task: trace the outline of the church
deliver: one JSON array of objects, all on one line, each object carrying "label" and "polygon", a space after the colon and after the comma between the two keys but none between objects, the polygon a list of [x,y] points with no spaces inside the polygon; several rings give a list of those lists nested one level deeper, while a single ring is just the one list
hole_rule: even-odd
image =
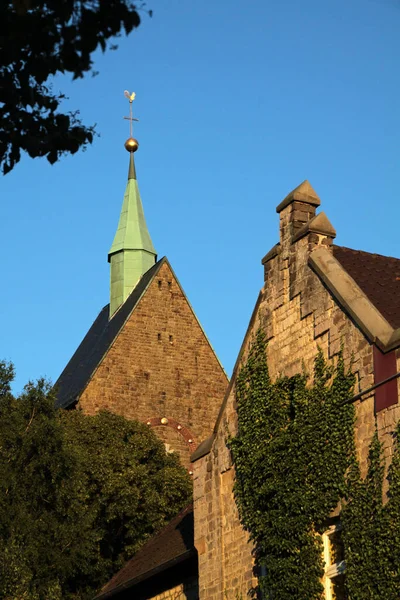
[{"label": "church", "polygon": [[[125,145],[129,153],[128,180],[118,227],[108,257],[110,264],[110,303],[103,308],[58,380],[58,405],[66,409],[77,407],[90,415],[103,408],[148,424],[165,443],[166,451],[177,451],[194,479],[193,502],[142,547],[100,591],[95,600],[125,600],[234,600],[247,597],[255,581],[251,543],[239,520],[233,493],[235,470],[225,440],[239,431],[234,386],[256,331],[262,328],[268,341],[267,360],[271,378],[300,374],[305,367],[310,372],[319,347],[328,361],[334,361],[343,345],[345,361],[357,378],[353,401],[356,410],[355,441],[362,472],[366,471],[369,445],[376,427],[384,449],[386,472],[392,457],[395,427],[400,418],[400,260],[336,245],[336,230],[326,214],[319,210],[322,200],[306,180],[279,202],[276,209],[279,219],[276,240],[272,240],[262,260],[264,279],[231,378],[229,382],[166,257],[158,260],[146,224],[136,176],[134,154],[139,144],[131,137]],[[330,553],[329,535],[338,530],[340,514],[334,514],[327,538],[323,584],[325,600],[332,600],[342,571]]]},{"label": "church", "polygon": [[110,267],[110,301],[102,309],[56,382],[58,407],[66,409],[77,408],[88,414],[93,414],[103,409],[146,423],[164,441],[167,452],[179,452],[183,464],[190,470],[190,455],[202,440],[210,435],[228,382],[226,375],[167,258],[158,259],[146,223],[136,173],[134,153],[138,148],[138,141],[130,136],[125,145],[129,153],[128,178],[118,225],[108,256]]}]

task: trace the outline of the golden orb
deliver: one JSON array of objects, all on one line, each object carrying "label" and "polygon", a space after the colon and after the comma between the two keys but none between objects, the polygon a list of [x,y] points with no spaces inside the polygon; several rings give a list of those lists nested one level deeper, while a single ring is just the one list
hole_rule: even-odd
[{"label": "golden orb", "polygon": [[125,149],[130,152],[134,152],[138,149],[139,145],[138,141],[135,138],[131,137],[125,142]]}]

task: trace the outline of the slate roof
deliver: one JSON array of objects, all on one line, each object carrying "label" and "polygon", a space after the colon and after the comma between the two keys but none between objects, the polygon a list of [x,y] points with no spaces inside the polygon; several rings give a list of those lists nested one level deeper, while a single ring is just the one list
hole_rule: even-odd
[{"label": "slate roof", "polygon": [[104,600],[115,595],[120,591],[131,587],[175,565],[196,555],[194,544],[194,531],[193,504],[190,504],[166,526],[157,534],[147,542],[103,588],[95,600]]},{"label": "slate roof", "polygon": [[57,392],[56,407],[67,408],[75,403],[91,378],[98,365],[114,341],[129,316],[134,309],[153,278],[157,273],[166,258],[164,257],[146,272],[125,302],[109,321],[109,303],[103,308],[58,379],[55,385]]},{"label": "slate roof", "polygon": [[400,259],[380,255],[338,246],[333,246],[333,252],[334,256],[353,279],[392,327],[396,329],[400,327]]}]

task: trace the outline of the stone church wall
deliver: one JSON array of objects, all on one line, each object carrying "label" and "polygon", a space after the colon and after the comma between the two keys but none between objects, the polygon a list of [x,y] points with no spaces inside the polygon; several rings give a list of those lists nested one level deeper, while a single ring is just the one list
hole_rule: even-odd
[{"label": "stone church wall", "polygon": [[189,466],[189,456],[199,442],[211,433],[228,381],[224,372],[168,264],[164,263],[129,318],[80,397],[79,408],[91,415],[104,408],[131,419],[136,419],[149,424],[172,449],[181,453],[183,463]]},{"label": "stone church wall", "polygon": [[155,575],[149,579],[143,581],[131,588],[119,591],[115,596],[119,600],[199,600],[197,572],[195,574],[194,564],[185,561]]},{"label": "stone church wall", "polygon": [[149,596],[144,600],[198,600],[198,589],[197,582],[195,578],[191,579],[193,580],[188,580],[173,587],[154,596]]},{"label": "stone church wall", "polygon": [[[264,261],[265,271],[265,284],[261,292],[242,348],[239,363],[245,359],[251,339],[260,325],[267,334],[268,342],[267,353],[270,375],[274,379],[280,375],[291,376],[305,368],[312,375],[314,359],[320,347],[327,359],[334,361],[343,342],[346,365],[353,356],[353,369],[357,379],[355,393],[374,385],[372,346],[358,328],[336,303],[331,295],[308,265],[309,253],[322,245],[330,249],[333,237],[313,234],[307,235],[292,244],[292,238],[297,229],[315,215],[315,207],[294,201],[280,212],[280,251],[269,253]],[[199,556],[199,587],[201,600],[220,600],[235,599],[237,594],[245,596],[253,583],[251,549],[247,536],[240,525],[232,491],[234,473],[226,443],[227,434],[235,435],[237,428],[234,394],[235,372],[220,416],[215,439],[210,453],[194,462],[195,541]],[[357,416],[355,435],[362,471],[366,472],[368,448],[375,426],[373,393],[356,404]],[[380,437],[384,444],[387,463],[392,452],[394,426],[400,417],[400,406],[397,404],[378,413],[377,420]],[[400,370],[400,357],[397,351],[397,369]]]}]

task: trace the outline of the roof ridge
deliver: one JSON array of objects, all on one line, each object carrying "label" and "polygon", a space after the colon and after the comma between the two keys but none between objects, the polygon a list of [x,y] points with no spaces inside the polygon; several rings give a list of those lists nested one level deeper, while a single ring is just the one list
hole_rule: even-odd
[{"label": "roof ridge", "polygon": [[175,525],[181,522],[186,515],[191,513],[194,509],[193,505],[193,501],[192,501],[183,509],[165,525],[157,532],[155,533],[145,542],[128,562],[138,555],[138,554],[150,544],[150,542],[154,541],[166,532],[167,532],[171,529],[175,528]]}]

